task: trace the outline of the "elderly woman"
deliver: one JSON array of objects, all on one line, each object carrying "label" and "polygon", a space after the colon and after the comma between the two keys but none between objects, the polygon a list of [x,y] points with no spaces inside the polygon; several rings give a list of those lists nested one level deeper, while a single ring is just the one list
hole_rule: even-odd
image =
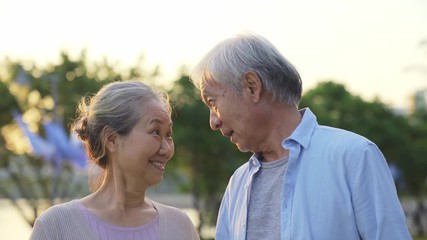
[{"label": "elderly woman", "polygon": [[147,239],[151,240],[160,239],[199,239],[195,229],[187,215],[178,209],[158,203],[147,198],[145,194],[148,188],[162,181],[166,165],[173,155],[174,149],[172,133],[171,108],[166,95],[157,92],[145,84],[135,81],[113,82],[105,86],[94,96],[88,102],[84,97],[79,106],[78,112],[79,116],[73,125],[73,129],[84,143],[90,160],[104,172],[95,176],[90,176],[92,194],[80,199],[57,205],[50,208],[36,220],[32,234],[30,239]]}]

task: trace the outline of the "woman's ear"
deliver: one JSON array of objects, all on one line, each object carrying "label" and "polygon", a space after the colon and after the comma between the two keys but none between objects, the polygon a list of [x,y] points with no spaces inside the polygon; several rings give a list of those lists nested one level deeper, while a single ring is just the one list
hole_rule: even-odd
[{"label": "woman's ear", "polygon": [[102,132],[105,137],[104,136],[105,142],[105,146],[108,151],[113,152],[115,151],[117,147],[117,143],[118,139],[117,137],[117,133],[110,128],[111,127],[106,126],[105,128],[104,126],[103,132]]},{"label": "woman's ear", "polygon": [[245,90],[252,100],[256,103],[260,100],[261,96],[262,88],[262,84],[261,80],[256,72],[250,71],[249,72],[245,74],[245,78],[244,85]]}]

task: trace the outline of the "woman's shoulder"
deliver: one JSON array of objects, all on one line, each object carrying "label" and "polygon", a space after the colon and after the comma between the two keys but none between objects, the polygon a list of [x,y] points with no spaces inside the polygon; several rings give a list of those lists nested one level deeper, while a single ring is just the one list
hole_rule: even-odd
[{"label": "woman's shoulder", "polygon": [[188,239],[199,239],[198,235],[193,223],[188,215],[182,210],[178,208],[172,206],[166,205],[153,201],[152,202],[159,214],[160,223],[160,227],[162,231],[160,239],[179,239],[179,240],[183,239],[187,240]]},{"label": "woman's shoulder", "polygon": [[153,201],[152,202],[153,204],[157,210],[159,214],[161,221],[170,222],[174,222],[174,224],[192,225],[192,222],[189,216],[182,210],[178,208],[173,206],[167,205]]},{"label": "woman's shoulder", "polygon": [[44,221],[57,221],[62,219],[64,220],[68,219],[68,220],[77,213],[79,212],[78,201],[79,200],[70,200],[72,201],[65,202],[51,206],[41,214],[38,218]]},{"label": "woman's shoulder", "polygon": [[182,210],[178,208],[173,206],[167,205],[151,200],[154,206],[160,213],[169,214],[183,215],[188,217]]},{"label": "woman's shoulder", "polygon": [[62,202],[58,204],[53,205],[46,210],[45,213],[54,212],[67,212],[73,210],[78,209],[78,204],[79,204],[78,200],[70,200],[72,201]]},{"label": "woman's shoulder", "polygon": [[32,233],[31,239],[37,240],[42,239],[97,239],[93,232],[89,228],[84,216],[80,210],[80,204],[79,200],[73,200],[71,201],[54,205],[45,211],[36,219]]}]

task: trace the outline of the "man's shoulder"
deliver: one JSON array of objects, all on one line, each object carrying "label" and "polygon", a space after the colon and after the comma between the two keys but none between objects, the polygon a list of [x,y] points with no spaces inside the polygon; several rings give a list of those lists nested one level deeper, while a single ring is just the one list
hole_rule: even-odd
[{"label": "man's shoulder", "polygon": [[322,142],[326,140],[335,140],[332,142],[337,143],[348,144],[353,145],[357,145],[361,144],[364,145],[368,144],[372,144],[372,141],[365,137],[357,133],[344,129],[328,126],[322,125],[318,125],[315,132],[314,132],[313,136],[315,140],[319,138],[323,139]]},{"label": "man's shoulder", "polygon": [[246,179],[249,174],[250,169],[249,168],[249,164],[250,163],[246,162],[237,169],[235,170],[233,174],[230,178],[229,184],[236,185],[236,184],[240,185]]},{"label": "man's shoulder", "polygon": [[238,168],[237,169],[235,172],[242,171],[247,171],[249,167],[249,161],[247,161]]},{"label": "man's shoulder", "polygon": [[243,175],[249,171],[249,162],[247,162],[245,163],[238,168],[237,168],[233,174],[234,177],[236,175],[239,176]]}]

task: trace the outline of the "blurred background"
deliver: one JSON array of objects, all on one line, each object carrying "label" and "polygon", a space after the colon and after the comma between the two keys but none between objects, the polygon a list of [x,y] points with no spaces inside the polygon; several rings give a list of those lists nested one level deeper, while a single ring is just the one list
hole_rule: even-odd
[{"label": "blurred background", "polygon": [[28,239],[34,219],[49,206],[88,194],[87,180],[88,168],[81,144],[69,130],[69,123],[74,119],[77,102],[82,96],[96,92],[106,83],[117,80],[138,79],[169,92],[174,105],[174,137],[176,148],[175,156],[168,165],[164,182],[150,190],[149,196],[157,201],[176,206],[188,213],[204,239],[213,239],[217,211],[225,187],[233,171],[248,159],[250,155],[240,153],[227,139],[209,129],[208,112],[188,78],[189,70],[205,53],[219,41],[242,31],[252,31],[267,37],[298,68],[303,80],[304,90],[300,108],[309,106],[318,117],[319,123],[347,129],[365,136],[376,143],[387,158],[407,219],[408,226],[415,239],[427,239],[427,4],[426,0],[350,0],[302,1],[272,0],[165,1],[95,0],[56,1],[52,0],[0,0],[0,95],[3,99],[0,103],[0,239]]}]

